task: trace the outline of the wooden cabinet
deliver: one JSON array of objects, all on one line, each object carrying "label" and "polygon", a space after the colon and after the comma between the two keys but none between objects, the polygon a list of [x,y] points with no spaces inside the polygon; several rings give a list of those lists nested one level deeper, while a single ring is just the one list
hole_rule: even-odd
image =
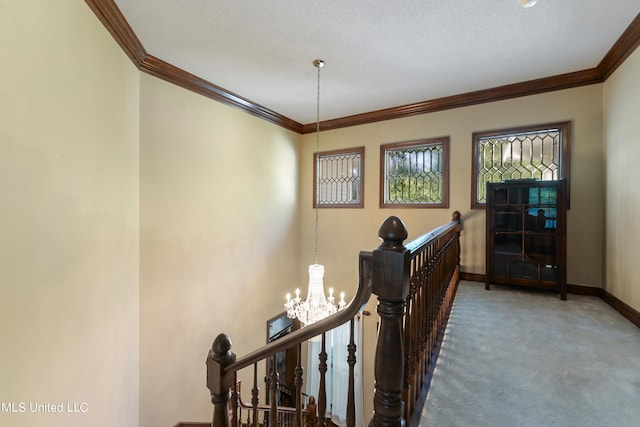
[{"label": "wooden cabinet", "polygon": [[486,226],[486,288],[490,289],[490,284],[504,284],[533,287],[559,291],[562,299],[566,299],[566,233],[567,187],[566,180],[555,181],[513,180],[499,183],[487,183]]}]

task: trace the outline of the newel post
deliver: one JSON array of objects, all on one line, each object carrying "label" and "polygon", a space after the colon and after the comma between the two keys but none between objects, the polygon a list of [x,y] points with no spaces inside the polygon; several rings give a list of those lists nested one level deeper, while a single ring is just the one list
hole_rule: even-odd
[{"label": "newel post", "polygon": [[225,368],[236,361],[236,355],[230,351],[231,347],[231,339],[225,334],[220,334],[215,339],[210,350],[206,361],[207,371],[207,387],[211,393],[211,400],[214,406],[212,427],[227,427],[230,425],[229,418],[228,403],[230,395],[230,389],[233,388],[235,375],[232,373],[225,373]]},{"label": "newel post", "polygon": [[407,229],[399,218],[392,216],[384,221],[379,230],[378,235],[383,241],[381,245],[373,251],[373,291],[378,297],[377,311],[380,318],[380,325],[378,333],[374,369],[375,380],[374,403],[374,413],[369,425],[375,427],[404,426],[402,393],[404,364],[403,321],[405,302],[410,290],[410,254],[403,244],[408,235]]}]

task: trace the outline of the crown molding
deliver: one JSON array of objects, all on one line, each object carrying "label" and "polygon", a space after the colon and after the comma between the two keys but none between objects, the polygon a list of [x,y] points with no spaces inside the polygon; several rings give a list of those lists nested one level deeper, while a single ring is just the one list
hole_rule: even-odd
[{"label": "crown molding", "polygon": [[238,95],[185,71],[151,55],[147,55],[139,66],[140,70],[149,74],[196,93],[220,102],[226,105],[238,108],[248,113],[287,129],[298,133],[302,133],[303,125],[293,120],[288,118]]},{"label": "crown molding", "polygon": [[295,121],[203,79],[151,55],[147,53],[120,10],[113,0],[84,0],[87,4],[132,61],[137,68],[144,72],[199,94],[205,96],[229,106],[235,107],[260,118],[297,133],[302,133],[303,125]]},{"label": "crown molding", "polygon": [[96,16],[110,33],[123,50],[137,67],[146,57],[147,53],[142,44],[113,0],[85,0],[86,4],[90,7]]},{"label": "crown molding", "polygon": [[[456,95],[360,114],[321,122],[320,130],[327,130],[401,118],[451,109],[525,96],[598,83],[603,81],[599,72],[595,69],[591,69],[539,79]],[[303,133],[310,133],[315,131],[315,123],[304,125]]]},{"label": "crown molding", "polygon": [[[320,131],[366,124],[491,102],[604,82],[640,44],[640,13],[629,26],[601,61],[595,68],[513,84],[430,100],[320,122]],[[166,62],[147,53],[120,10],[113,0],[84,0],[139,70],[227,105],[235,107],[255,116],[297,133],[303,134],[316,132],[316,123],[302,124],[251,101]]]},{"label": "crown molding", "polygon": [[601,61],[597,67],[597,68],[605,81],[626,59],[640,44],[640,13],[639,13]]}]

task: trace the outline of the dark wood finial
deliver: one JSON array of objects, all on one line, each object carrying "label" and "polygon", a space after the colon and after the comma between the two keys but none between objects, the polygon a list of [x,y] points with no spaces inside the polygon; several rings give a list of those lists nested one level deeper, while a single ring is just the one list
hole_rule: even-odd
[{"label": "dark wood finial", "polygon": [[397,216],[390,216],[381,225],[378,232],[378,237],[383,240],[382,246],[391,247],[401,246],[403,241],[407,239],[408,233],[406,226]]},{"label": "dark wood finial", "polygon": [[230,351],[232,344],[230,337],[227,334],[221,333],[215,339],[212,345],[212,351],[214,356],[213,357],[217,360],[222,360],[227,356]]}]

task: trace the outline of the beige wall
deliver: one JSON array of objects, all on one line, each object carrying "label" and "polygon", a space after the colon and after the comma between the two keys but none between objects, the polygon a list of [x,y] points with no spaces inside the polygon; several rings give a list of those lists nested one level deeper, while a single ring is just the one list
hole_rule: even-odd
[{"label": "beige wall", "polygon": [[141,214],[141,426],[154,427],[184,421],[203,421],[211,418],[212,407],[205,383],[205,360],[215,335],[224,331],[231,337],[235,354],[241,356],[266,343],[266,320],[282,311],[286,290],[297,285],[298,245],[297,202],[298,184],[297,160],[300,136],[233,108],[228,107],[149,76],[142,75],[140,192]]},{"label": "beige wall", "polygon": [[[462,270],[469,273],[484,274],[485,220],[484,210],[470,209],[471,191],[472,132],[533,124],[563,121],[572,121],[571,162],[571,207],[568,221],[568,281],[574,285],[603,286],[603,204],[602,99],[602,84],[439,112],[413,117],[325,132],[321,134],[320,151],[365,145],[365,209],[320,209],[320,258],[327,266],[327,278],[333,277],[342,283],[355,282],[355,269],[346,263],[353,263],[359,249],[373,249],[378,243],[377,228],[388,215],[398,215],[406,224],[411,238],[449,220],[454,210],[460,211],[464,220]],[[381,144],[450,135],[450,209],[379,209],[379,148]],[[312,158],[315,149],[315,136],[305,134],[301,156],[301,255],[309,261],[313,257]]]},{"label": "beige wall", "polygon": [[[462,270],[469,273],[485,274],[485,211],[470,208],[472,133],[476,131],[570,120],[572,124],[571,159],[571,209],[568,216],[568,283],[598,287],[603,285],[603,206],[604,196],[602,148],[602,84],[579,88],[462,108],[391,121],[323,132],[320,141],[320,151],[351,147],[365,146],[365,209],[323,209],[319,210],[320,230],[320,263],[326,264],[325,285],[346,291],[350,299],[353,295],[357,281],[357,255],[359,250],[370,250],[379,244],[376,230],[387,216],[396,215],[404,221],[412,238],[450,220],[453,211],[460,210],[465,226],[462,235]],[[379,209],[379,153],[381,144],[450,135],[450,209]],[[305,135],[301,153],[301,255],[300,272],[313,258],[312,160],[316,145],[314,135]],[[364,368],[365,392],[371,388],[376,315],[365,319]],[[371,413],[371,397],[365,395],[365,413]],[[375,314],[375,302],[370,302],[368,309]]]},{"label": "beige wall", "polygon": [[640,116],[640,50],[636,50],[608,80],[604,85],[604,134],[606,161],[606,289],[615,296],[635,309],[640,311],[640,271],[637,266],[638,258],[638,241],[640,241],[640,227],[637,218],[640,207],[640,190],[638,186],[640,179]]},{"label": "beige wall", "polygon": [[[297,284],[297,246],[298,148],[301,137],[259,119],[140,73],[84,3],[4,2],[0,16],[0,36],[3,62],[0,92],[0,181],[2,212],[0,250],[0,318],[7,332],[0,356],[0,399],[6,409],[0,413],[0,425],[85,425],[146,426],[171,425],[182,420],[209,420],[212,408],[205,385],[205,358],[216,333],[227,332],[233,340],[233,348],[240,356],[265,343],[265,320],[279,312],[286,290]],[[88,412],[76,414],[29,414],[29,403],[68,404]],[[8,413],[10,406],[20,410],[25,403],[27,413]]]},{"label": "beige wall", "polygon": [[[139,73],[83,1],[1,1],[0,6],[0,237],[0,320],[4,333],[0,350],[0,401],[5,405],[0,414],[0,426],[136,426],[138,421],[139,330],[138,269],[138,113]],[[30,403],[62,405],[64,413],[30,413]],[[7,413],[12,403],[18,411],[22,402],[25,413]],[[67,413],[67,402],[73,408],[87,412]]]},{"label": "beige wall", "polygon": [[[217,332],[227,332],[240,356],[264,343],[264,321],[275,314],[286,292],[306,281],[308,264],[313,263],[312,154],[316,147],[314,135],[301,136],[138,72],[84,3],[42,2],[1,2],[0,27],[0,198],[3,214],[0,223],[0,317],[7,333],[0,354],[0,401],[4,403],[87,403],[86,414],[0,414],[0,425],[91,425],[144,426],[171,425],[182,420],[207,421],[212,411],[204,381],[206,354]],[[357,253],[378,246],[377,229],[387,215],[399,215],[406,223],[411,237],[449,220],[454,209],[464,214],[462,271],[484,274],[484,211],[470,209],[471,135],[472,131],[567,120],[573,123],[568,281],[575,285],[604,286],[605,189],[607,196],[607,290],[639,310],[640,292],[632,242],[639,233],[632,218],[639,205],[636,188],[639,126],[634,114],[638,111],[640,54],[636,51],[607,83],[326,132],[322,134],[321,149],[366,146],[365,209],[320,209],[320,260],[327,268],[325,284],[353,295],[357,279]],[[379,144],[444,135],[451,136],[450,209],[378,209]],[[373,303],[369,304],[374,316],[365,319],[365,353],[372,353],[376,317]],[[371,360],[365,359],[365,391],[372,386]],[[605,188],[603,135],[607,151]],[[370,396],[364,398],[370,415]]]}]

